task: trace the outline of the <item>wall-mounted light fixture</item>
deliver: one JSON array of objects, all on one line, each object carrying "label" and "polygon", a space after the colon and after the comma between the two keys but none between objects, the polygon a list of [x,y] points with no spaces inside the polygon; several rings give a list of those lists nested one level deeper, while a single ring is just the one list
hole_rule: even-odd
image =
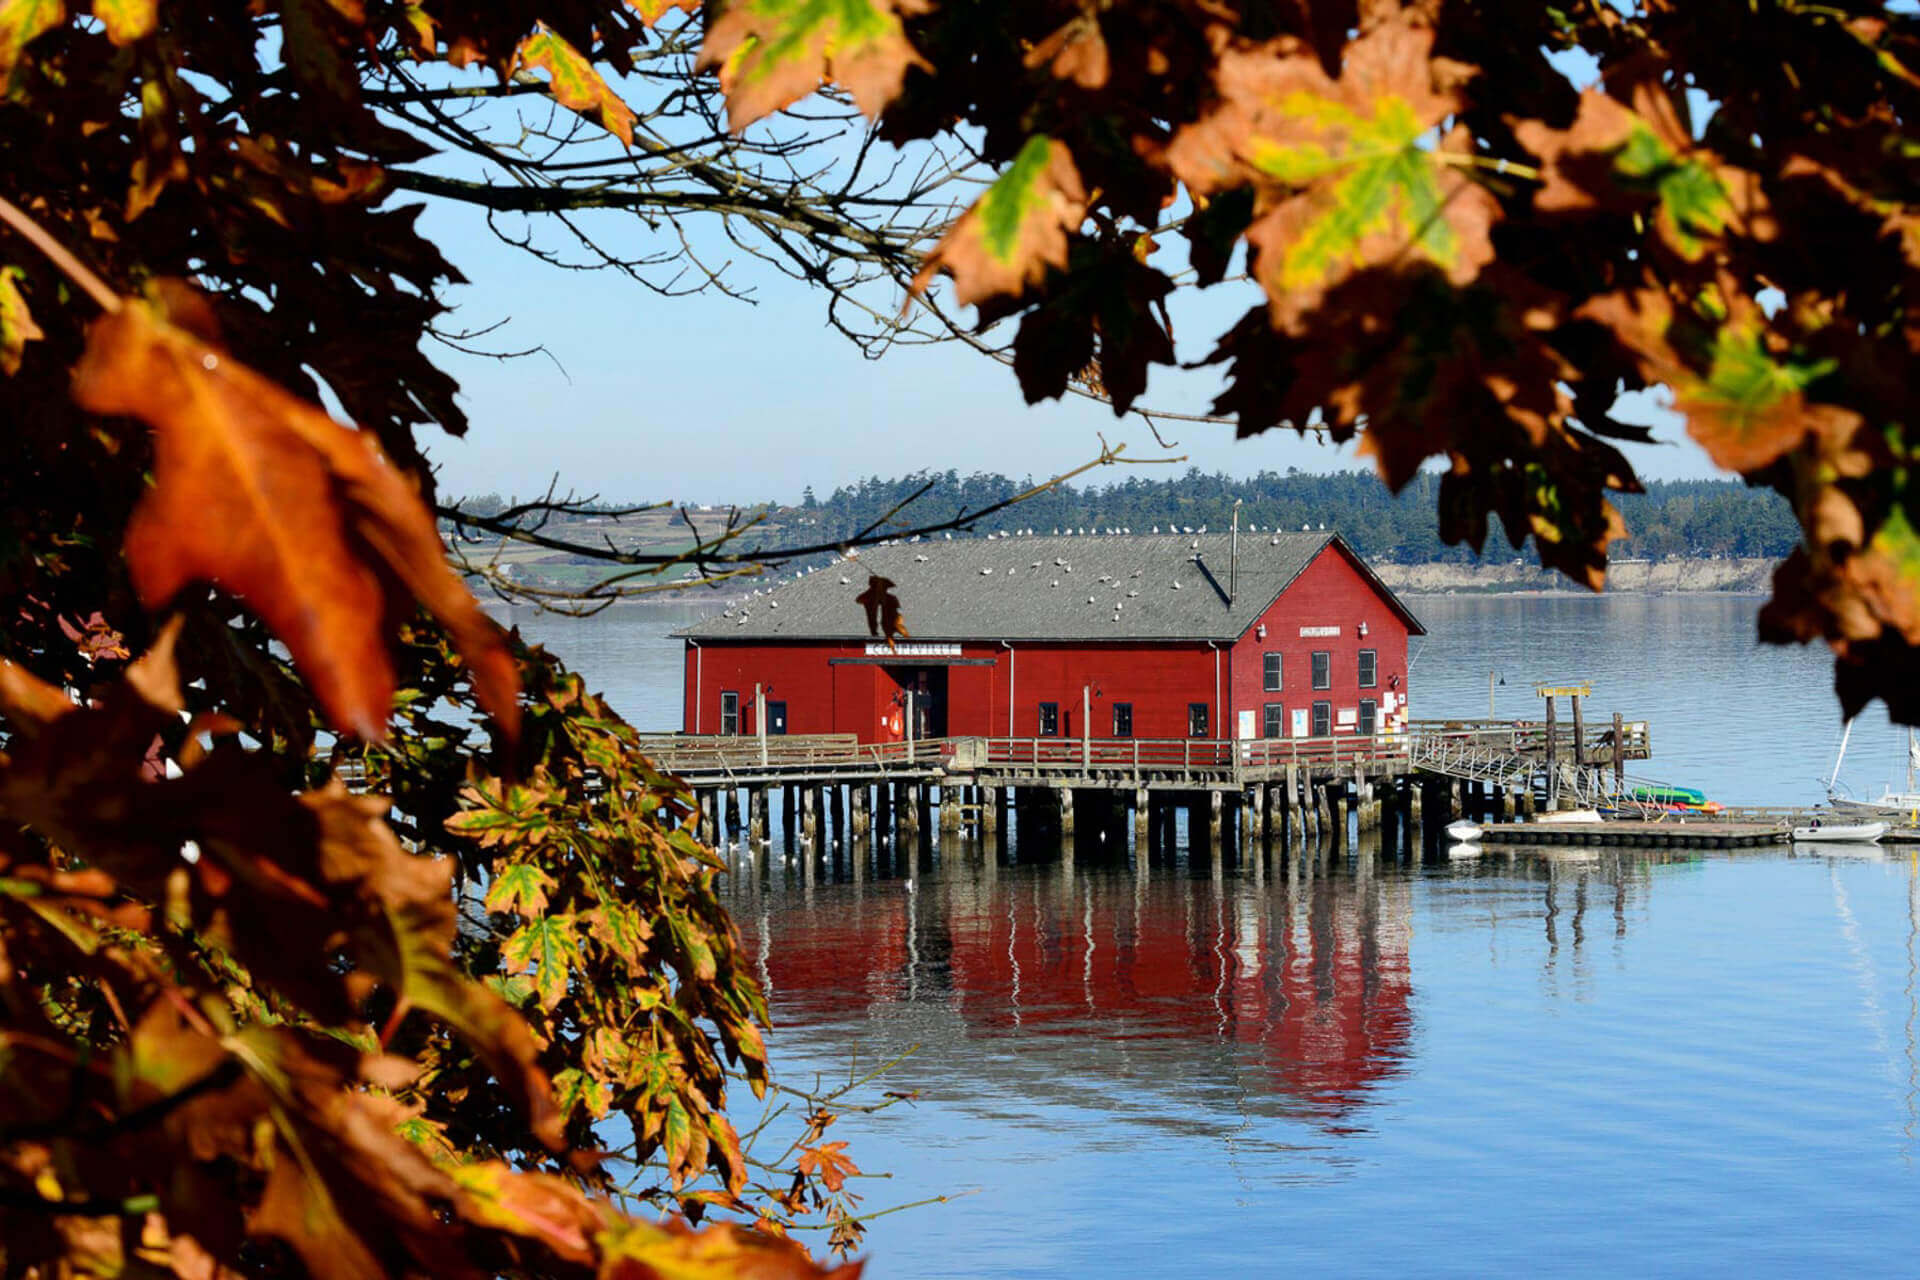
[{"label": "wall-mounted light fixture", "polygon": [[1265,624],[1261,622],[1256,629],[1256,638],[1263,639],[1267,636],[1267,628]]},{"label": "wall-mounted light fixture", "polygon": [[1368,625],[1365,621],[1361,621],[1357,627],[1357,634],[1364,638],[1368,633]]}]

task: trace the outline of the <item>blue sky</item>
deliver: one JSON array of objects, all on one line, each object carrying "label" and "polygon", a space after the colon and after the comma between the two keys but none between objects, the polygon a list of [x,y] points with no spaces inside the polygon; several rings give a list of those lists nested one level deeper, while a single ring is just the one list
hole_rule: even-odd
[{"label": "blue sky", "polygon": [[[796,499],[808,485],[820,493],[867,475],[894,476],[921,469],[1051,476],[1097,457],[1101,434],[1139,458],[1185,457],[1176,466],[1245,475],[1268,469],[1328,470],[1359,465],[1352,451],[1281,430],[1240,442],[1226,426],[1177,422],[1164,433],[1178,447],[1162,451],[1145,424],[1082,398],[1026,406],[1012,371],[956,344],[898,350],[875,362],[826,325],[824,297],[748,258],[729,279],[756,287],[757,305],[717,296],[664,298],[612,271],[561,271],[497,240],[473,211],[438,205],[421,222],[473,283],[450,291],[456,329],[507,323],[484,341],[502,350],[541,344],[552,354],[499,362],[441,350],[434,353],[461,381],[473,427],[466,440],[428,439],[444,492],[532,495],[557,473],[562,487],[612,500],[722,502]],[[1202,355],[1252,301],[1249,285],[1209,290],[1175,311],[1181,357]],[[1716,474],[1672,417],[1642,404],[1666,444],[1627,450],[1643,476],[1669,478]],[[1167,411],[1204,412],[1220,383],[1220,370],[1155,370],[1144,403]],[[624,252],[640,248],[638,221],[610,215],[594,229]],[[1101,483],[1154,469],[1117,466],[1087,477]],[[1569,78],[1584,84],[1592,68],[1568,65]]]}]

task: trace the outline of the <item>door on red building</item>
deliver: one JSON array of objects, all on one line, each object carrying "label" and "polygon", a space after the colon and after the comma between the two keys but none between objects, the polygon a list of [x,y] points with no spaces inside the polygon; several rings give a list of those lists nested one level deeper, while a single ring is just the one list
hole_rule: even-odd
[{"label": "door on red building", "polygon": [[905,706],[912,705],[913,737],[917,740],[944,737],[947,731],[948,669],[944,666],[885,667],[899,688],[894,697],[894,710],[903,716]]}]

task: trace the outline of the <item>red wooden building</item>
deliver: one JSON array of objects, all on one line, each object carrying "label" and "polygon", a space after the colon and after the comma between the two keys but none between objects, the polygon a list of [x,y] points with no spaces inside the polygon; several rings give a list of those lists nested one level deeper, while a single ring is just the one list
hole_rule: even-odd
[{"label": "red wooden building", "polygon": [[[1406,722],[1408,638],[1425,630],[1338,534],[1304,534],[1020,536],[891,544],[805,575],[686,629],[684,730],[696,734],[756,734],[762,705],[767,733],[851,733],[868,742],[939,736],[1145,738],[1312,737],[1392,732]],[[874,575],[891,580],[911,636],[892,644],[872,638],[861,596]]]}]

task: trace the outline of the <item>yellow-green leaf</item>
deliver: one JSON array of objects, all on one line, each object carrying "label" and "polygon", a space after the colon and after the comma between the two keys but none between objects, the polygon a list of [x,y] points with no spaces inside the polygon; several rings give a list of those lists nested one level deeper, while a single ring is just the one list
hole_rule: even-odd
[{"label": "yellow-green leaf", "polygon": [[25,343],[43,338],[44,334],[32,317],[19,286],[24,277],[19,267],[0,267],[0,371],[10,376],[18,372],[24,357]]},{"label": "yellow-green leaf", "polygon": [[583,1106],[594,1119],[603,1119],[611,1107],[612,1093],[604,1082],[576,1068],[569,1068],[555,1075],[553,1082],[556,1099],[562,1115],[570,1119],[577,1107]]},{"label": "yellow-green leaf", "polygon": [[502,949],[503,959],[517,967],[534,969],[533,981],[542,1007],[550,1009],[565,995],[571,969],[581,960],[573,915],[560,914],[541,917],[530,921],[508,939]]},{"label": "yellow-green leaf", "polygon": [[521,42],[515,56],[515,66],[547,71],[550,93],[561,105],[599,123],[627,146],[631,146],[634,114],[611,88],[589,60],[569,42],[543,24]]},{"label": "yellow-green leaf", "polygon": [[585,916],[591,935],[638,974],[645,973],[646,943],[651,935],[651,929],[635,910],[616,901],[609,900]]},{"label": "yellow-green leaf", "polygon": [[908,41],[899,16],[923,11],[925,0],[734,0],[709,30],[698,62],[701,68],[718,67],[731,126],[737,131],[817,90],[828,79],[844,87],[865,114],[874,117],[898,95],[909,67],[929,67]]},{"label": "yellow-green leaf", "polygon": [[157,0],[93,0],[93,15],[102,23],[110,40],[116,45],[125,46],[152,33],[157,24]]},{"label": "yellow-green leaf", "polygon": [[0,0],[0,82],[9,76],[27,45],[38,36],[63,21],[67,13],[61,0]]},{"label": "yellow-green leaf", "polygon": [[548,892],[557,886],[549,873],[530,863],[515,863],[502,868],[495,873],[483,903],[489,911],[515,911],[527,917],[535,917],[545,910],[548,903]]}]

